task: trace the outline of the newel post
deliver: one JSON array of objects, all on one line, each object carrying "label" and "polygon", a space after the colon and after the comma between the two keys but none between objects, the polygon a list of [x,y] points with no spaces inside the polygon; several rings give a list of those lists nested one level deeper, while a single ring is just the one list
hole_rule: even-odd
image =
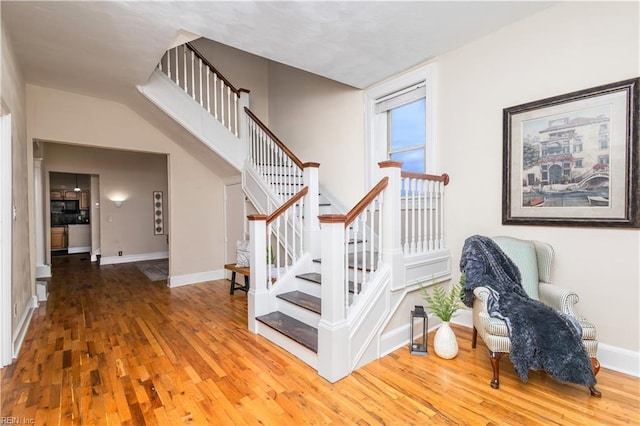
[{"label": "newel post", "polygon": [[322,215],[318,218],[321,224],[321,252],[322,256],[321,271],[322,280],[321,291],[321,319],[318,326],[318,373],[330,382],[335,382],[349,374],[351,365],[348,334],[348,325],[346,319],[346,297],[347,290],[345,272],[345,229],[346,215]]},{"label": "newel post", "polygon": [[384,161],[377,164],[380,168],[381,175],[389,178],[388,184],[384,194],[384,200],[382,210],[382,253],[383,261],[391,266],[392,289],[398,289],[404,287],[405,277],[404,258],[401,243],[401,214],[402,208],[401,189],[401,172],[402,162],[392,161]]},{"label": "newel post", "polygon": [[248,301],[248,329],[254,333],[257,333],[257,324],[256,317],[269,313],[269,305],[267,284],[266,245],[266,223],[267,215],[258,214],[248,215],[250,236],[250,289],[247,295]]},{"label": "newel post", "polygon": [[320,223],[318,218],[319,212],[319,168],[320,164],[311,162],[303,164],[303,180],[308,187],[307,200],[304,204],[304,228],[303,232],[304,244],[304,251],[309,252],[314,259],[321,255],[320,250],[321,245],[320,242]]}]

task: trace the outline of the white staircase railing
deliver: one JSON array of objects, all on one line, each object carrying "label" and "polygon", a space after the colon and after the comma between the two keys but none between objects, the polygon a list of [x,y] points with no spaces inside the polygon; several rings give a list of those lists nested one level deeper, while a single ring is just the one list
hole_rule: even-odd
[{"label": "white staircase railing", "polygon": [[245,89],[237,89],[190,43],[174,47],[167,51],[158,64],[158,69],[166,75],[227,128],[231,132],[238,138],[240,134],[241,120],[238,106],[242,92],[249,92]]},{"label": "white staircase railing", "polygon": [[444,248],[444,187],[449,183],[449,176],[445,174],[438,176],[406,172],[402,171],[401,175],[402,227],[402,248],[405,255],[425,253]]},{"label": "white staircase railing", "polygon": [[265,183],[271,188],[280,201],[280,203],[284,202],[299,191],[305,183],[303,173],[304,164],[249,110],[244,108],[248,118],[247,122],[248,126],[247,136],[248,140],[247,161]]}]

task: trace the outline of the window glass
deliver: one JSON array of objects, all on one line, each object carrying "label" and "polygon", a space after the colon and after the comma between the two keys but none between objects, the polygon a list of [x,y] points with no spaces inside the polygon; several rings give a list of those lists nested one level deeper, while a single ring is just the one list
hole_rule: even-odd
[{"label": "window glass", "polygon": [[387,112],[388,116],[388,130],[389,134],[388,143],[388,158],[392,160],[403,161],[403,165],[402,170],[420,173],[425,173],[425,151],[426,129],[426,100],[423,98],[418,100],[392,109]]}]

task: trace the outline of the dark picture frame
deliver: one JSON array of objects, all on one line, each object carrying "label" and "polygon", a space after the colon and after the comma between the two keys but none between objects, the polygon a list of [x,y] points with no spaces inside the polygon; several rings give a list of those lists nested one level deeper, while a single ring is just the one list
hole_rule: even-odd
[{"label": "dark picture frame", "polygon": [[510,107],[503,110],[503,196],[502,223],[506,225],[524,225],[640,228],[639,189],[640,173],[638,131],[640,77]]}]

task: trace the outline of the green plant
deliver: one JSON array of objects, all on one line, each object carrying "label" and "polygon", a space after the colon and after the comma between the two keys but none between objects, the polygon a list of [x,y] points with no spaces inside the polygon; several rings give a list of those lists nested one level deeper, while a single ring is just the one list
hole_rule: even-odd
[{"label": "green plant", "polygon": [[266,250],[266,260],[268,265],[273,265],[275,262],[275,254],[271,246],[268,246]]},{"label": "green plant", "polygon": [[461,283],[454,284],[448,293],[445,291],[443,286],[441,285],[434,286],[430,293],[427,288],[421,285],[420,290],[427,304],[427,308],[438,318],[445,322],[449,322],[460,306],[460,297],[462,289]]}]

